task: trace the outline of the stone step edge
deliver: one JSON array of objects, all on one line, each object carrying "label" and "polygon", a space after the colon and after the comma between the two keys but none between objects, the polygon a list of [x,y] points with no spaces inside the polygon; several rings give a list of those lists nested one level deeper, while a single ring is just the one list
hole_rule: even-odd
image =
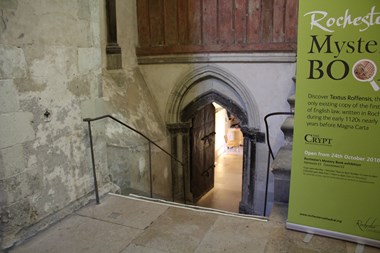
[{"label": "stone step edge", "polygon": [[290,175],[291,168],[292,154],[292,146],[288,145],[280,148],[280,149],[271,165],[271,170],[273,174],[288,174]]},{"label": "stone step edge", "polygon": [[294,116],[290,116],[285,119],[280,128],[283,133],[284,133],[285,137],[293,137],[294,123]]}]

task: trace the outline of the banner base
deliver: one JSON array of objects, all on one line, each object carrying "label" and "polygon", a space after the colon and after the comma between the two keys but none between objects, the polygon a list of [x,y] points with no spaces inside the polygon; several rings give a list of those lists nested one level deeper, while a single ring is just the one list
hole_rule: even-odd
[{"label": "banner base", "polygon": [[362,244],[375,247],[380,248],[380,241],[375,240],[367,238],[361,237],[343,233],[327,230],[311,227],[297,224],[289,222],[286,222],[286,228],[289,229],[304,232],[311,234],[314,234],[333,238],[348,241],[350,241],[355,243]]}]

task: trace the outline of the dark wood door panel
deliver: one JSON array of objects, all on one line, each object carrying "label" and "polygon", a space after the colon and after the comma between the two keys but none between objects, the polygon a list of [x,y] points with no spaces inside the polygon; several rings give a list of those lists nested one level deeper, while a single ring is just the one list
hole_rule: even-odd
[{"label": "dark wood door panel", "polygon": [[195,201],[201,197],[211,189],[214,187],[214,165],[215,159],[214,155],[215,149],[215,109],[212,103],[198,112],[193,119],[193,125],[191,133],[191,190],[194,200]]}]

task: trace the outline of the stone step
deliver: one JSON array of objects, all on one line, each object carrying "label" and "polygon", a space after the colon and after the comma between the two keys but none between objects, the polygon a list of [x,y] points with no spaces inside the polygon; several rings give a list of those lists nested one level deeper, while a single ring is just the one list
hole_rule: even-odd
[{"label": "stone step", "polygon": [[286,118],[281,127],[282,132],[284,133],[285,139],[285,145],[292,145],[293,139],[294,121],[294,116],[290,116]]},{"label": "stone step", "polygon": [[292,149],[292,145],[288,145],[281,147],[273,162],[271,166],[271,170],[274,176],[274,201],[281,203],[288,203],[289,199],[290,177],[291,171]]}]

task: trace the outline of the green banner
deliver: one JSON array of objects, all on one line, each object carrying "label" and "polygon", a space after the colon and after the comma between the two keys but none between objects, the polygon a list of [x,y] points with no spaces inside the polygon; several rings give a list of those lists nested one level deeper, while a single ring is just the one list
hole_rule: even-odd
[{"label": "green banner", "polygon": [[336,1],[326,0],[299,0],[299,7],[295,120],[289,210],[287,228],[295,229],[325,235],[380,247],[380,72],[380,0],[340,0]]}]

